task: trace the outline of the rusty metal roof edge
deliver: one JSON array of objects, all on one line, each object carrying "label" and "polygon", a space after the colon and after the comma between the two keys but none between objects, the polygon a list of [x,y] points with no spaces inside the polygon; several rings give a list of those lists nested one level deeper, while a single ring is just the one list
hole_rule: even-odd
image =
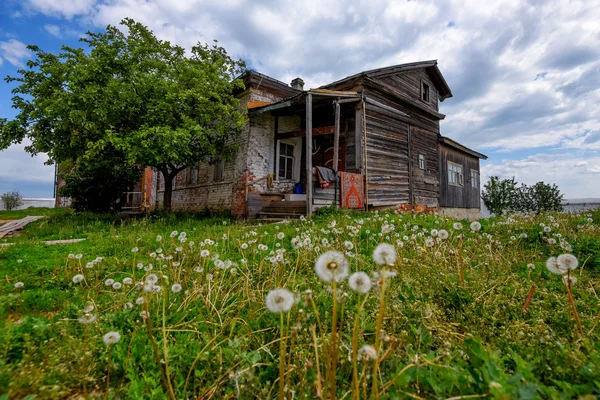
[{"label": "rusty metal roof edge", "polygon": [[488,158],[487,156],[483,154],[469,148],[447,137],[441,136],[440,135],[439,140],[439,141],[452,147],[459,150],[472,155],[481,159],[487,160]]}]

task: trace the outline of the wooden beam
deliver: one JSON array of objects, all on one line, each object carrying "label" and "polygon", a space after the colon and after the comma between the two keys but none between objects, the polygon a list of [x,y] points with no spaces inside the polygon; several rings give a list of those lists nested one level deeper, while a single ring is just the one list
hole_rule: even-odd
[{"label": "wooden beam", "polygon": [[364,174],[364,180],[365,178],[364,185],[365,191],[364,195],[365,207],[365,211],[368,211],[368,174],[367,151],[367,131],[366,126],[367,128],[366,117],[366,107],[364,99],[362,102],[362,128],[363,140]]},{"label": "wooden beam", "polygon": [[408,151],[408,164],[409,186],[409,202],[411,209],[414,207],[413,190],[413,178],[412,167],[413,169],[412,162],[412,133],[411,124],[408,127],[408,139],[407,143]]},{"label": "wooden beam", "polygon": [[312,132],[312,94],[308,93],[306,97],[306,168],[306,199],[307,197],[306,206],[307,218],[311,219],[312,213],[313,190],[312,173]]},{"label": "wooden beam", "polygon": [[340,104],[335,100],[335,122],[334,139],[333,162],[333,170],[337,172],[338,171],[339,151],[339,147],[340,125]]},{"label": "wooden beam", "polygon": [[[305,130],[300,130],[296,131],[284,132],[277,134],[276,139],[284,139],[296,137],[303,137],[307,134]],[[312,132],[313,136],[323,135],[328,134],[333,134],[335,130],[335,126],[325,126],[323,127],[312,128]]]},{"label": "wooden beam", "polygon": [[363,151],[363,142],[362,129],[363,125],[362,120],[362,102],[360,106],[355,109],[355,136],[354,140],[355,146],[355,168],[362,174],[364,171],[363,159],[362,155]]},{"label": "wooden beam", "polygon": [[402,117],[409,117],[409,115],[403,112],[392,107],[388,106],[373,99],[366,97],[365,100],[368,103],[376,106],[390,112],[398,115]]}]

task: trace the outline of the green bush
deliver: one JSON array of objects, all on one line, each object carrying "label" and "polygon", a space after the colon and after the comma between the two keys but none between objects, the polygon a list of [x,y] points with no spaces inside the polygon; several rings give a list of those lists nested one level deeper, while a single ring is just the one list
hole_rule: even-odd
[{"label": "green bush", "polygon": [[22,197],[20,193],[17,191],[13,191],[2,194],[0,197],[4,205],[4,208],[9,211],[14,209],[23,205]]}]

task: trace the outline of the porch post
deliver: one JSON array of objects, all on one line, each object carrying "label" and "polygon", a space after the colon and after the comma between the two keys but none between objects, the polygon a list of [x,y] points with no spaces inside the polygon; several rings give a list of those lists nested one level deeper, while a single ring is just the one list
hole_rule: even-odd
[{"label": "porch post", "polygon": [[340,129],[340,104],[336,99],[335,104],[335,128],[334,135],[333,166],[333,170],[337,172],[338,170],[339,143]]},{"label": "porch post", "polygon": [[312,98],[312,94],[307,92],[306,101],[306,180],[307,178],[306,187],[306,206],[307,218],[311,218],[312,214],[313,191],[312,172]]}]

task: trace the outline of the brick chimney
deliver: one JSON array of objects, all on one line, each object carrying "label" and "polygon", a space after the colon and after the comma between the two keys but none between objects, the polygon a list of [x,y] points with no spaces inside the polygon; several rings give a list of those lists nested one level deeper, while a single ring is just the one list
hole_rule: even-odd
[{"label": "brick chimney", "polygon": [[299,76],[291,81],[291,87],[298,90],[302,91],[303,90],[304,82]]}]

